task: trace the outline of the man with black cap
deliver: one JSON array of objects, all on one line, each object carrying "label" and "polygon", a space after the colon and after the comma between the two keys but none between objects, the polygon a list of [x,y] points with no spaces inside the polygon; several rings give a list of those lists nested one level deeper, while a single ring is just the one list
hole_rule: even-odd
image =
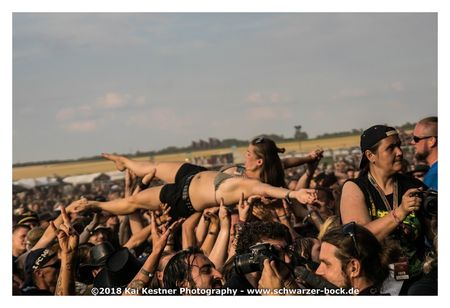
[{"label": "man with black cap", "polygon": [[21,295],[53,295],[55,291],[58,276],[61,262],[58,258],[57,253],[48,248],[42,248],[31,251],[26,258],[25,271],[25,280],[24,285],[21,291]]},{"label": "man with black cap", "polygon": [[[340,205],[340,212],[343,225],[352,221],[364,226],[375,235],[377,239],[381,241],[389,237],[395,240],[404,251],[404,255],[394,264],[395,278],[399,280],[404,280],[402,291],[403,294],[412,280],[419,278],[422,272],[420,249],[423,245],[422,238],[423,225],[420,219],[419,211],[421,204],[421,199],[415,194],[423,188],[423,183],[416,179],[399,173],[402,167],[403,154],[398,133],[395,128],[383,125],[375,125],[364,131],[361,137],[362,160],[360,166],[360,174],[357,179],[347,181],[343,187]],[[400,289],[401,285],[396,286]]]}]

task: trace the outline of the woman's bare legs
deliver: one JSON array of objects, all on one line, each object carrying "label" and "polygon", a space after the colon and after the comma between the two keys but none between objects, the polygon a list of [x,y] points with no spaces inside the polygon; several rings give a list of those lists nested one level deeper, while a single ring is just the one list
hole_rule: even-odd
[{"label": "woman's bare legs", "polygon": [[184,163],[182,162],[171,162],[153,163],[149,161],[139,161],[133,160],[123,156],[105,153],[101,153],[103,157],[115,163],[116,167],[119,171],[124,171],[125,169],[129,169],[139,177],[143,177],[154,170],[156,170],[155,177],[159,178],[167,183],[175,183],[175,177],[179,169]]},{"label": "woman's bare legs", "polygon": [[163,186],[155,186],[142,191],[136,194],[126,198],[112,200],[112,201],[101,202],[97,201],[86,201],[86,203],[78,205],[74,208],[74,212],[79,212],[91,208],[96,209],[100,209],[111,213],[117,215],[123,215],[130,214],[134,212],[138,209],[159,210],[161,202],[159,198],[161,190]]}]

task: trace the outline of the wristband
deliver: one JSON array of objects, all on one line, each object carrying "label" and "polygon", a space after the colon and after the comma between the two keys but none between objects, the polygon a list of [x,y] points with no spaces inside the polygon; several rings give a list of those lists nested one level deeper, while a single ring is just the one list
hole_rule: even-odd
[{"label": "wristband", "polygon": [[292,203],[292,201],[290,199],[289,194],[292,192],[289,190],[286,195],[284,199],[285,199],[288,204],[291,205]]},{"label": "wristband", "polygon": [[141,268],[140,271],[140,273],[144,275],[149,277],[150,279],[153,278],[154,274],[145,270],[146,269]]},{"label": "wristband", "polygon": [[391,214],[394,220],[397,224],[401,224],[402,222],[395,213],[395,209],[391,211]]}]

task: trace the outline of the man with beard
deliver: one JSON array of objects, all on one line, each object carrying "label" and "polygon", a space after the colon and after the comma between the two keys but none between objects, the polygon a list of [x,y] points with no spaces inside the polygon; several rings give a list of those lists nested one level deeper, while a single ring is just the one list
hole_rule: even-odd
[{"label": "man with beard", "polygon": [[348,224],[331,229],[326,233],[322,239],[320,254],[320,264],[316,272],[317,275],[321,276],[328,281],[338,287],[346,289],[352,288],[359,291],[352,294],[367,295],[375,295],[380,294],[380,286],[389,273],[388,267],[384,259],[383,249],[381,245],[372,233],[365,228],[353,222],[348,223]]},{"label": "man with beard", "polygon": [[170,258],[164,270],[163,281],[164,288],[173,289],[187,288],[190,289],[207,289],[222,288],[222,274],[216,269],[214,265],[204,253],[198,247],[191,247],[189,248],[178,252]]},{"label": "man with beard", "polygon": [[415,148],[415,156],[417,160],[425,160],[430,167],[429,171],[425,174],[424,183],[430,188],[434,190],[438,190],[438,144],[437,140],[438,132],[438,117],[428,117],[419,121],[416,125],[414,129],[411,143]]}]

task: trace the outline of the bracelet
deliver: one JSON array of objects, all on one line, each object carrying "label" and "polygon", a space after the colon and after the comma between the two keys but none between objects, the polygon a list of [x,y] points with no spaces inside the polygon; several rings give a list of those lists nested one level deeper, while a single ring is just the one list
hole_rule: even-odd
[{"label": "bracelet", "polygon": [[286,195],[284,199],[285,199],[288,204],[291,205],[292,203],[290,199],[289,194],[293,191],[289,190]]},{"label": "bracelet", "polygon": [[397,224],[401,224],[402,222],[395,213],[395,209],[391,211],[391,214],[394,220]]},{"label": "bracelet", "polygon": [[150,279],[153,278],[154,274],[145,270],[146,269],[142,268],[140,269],[140,273],[144,275],[149,277]]}]

